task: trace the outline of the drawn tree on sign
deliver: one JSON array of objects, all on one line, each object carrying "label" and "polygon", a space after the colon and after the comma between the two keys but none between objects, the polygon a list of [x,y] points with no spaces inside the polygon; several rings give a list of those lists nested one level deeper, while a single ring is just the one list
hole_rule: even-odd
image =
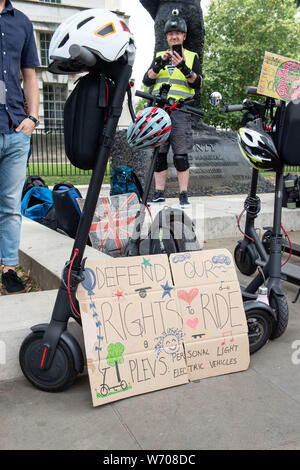
[{"label": "drawn tree on sign", "polygon": [[113,343],[109,344],[108,349],[108,354],[106,360],[109,366],[117,368],[116,369],[116,373],[118,382],[122,382],[121,381],[118,364],[122,364],[124,361],[123,354],[125,349],[123,344],[122,344],[118,342],[114,344]]}]

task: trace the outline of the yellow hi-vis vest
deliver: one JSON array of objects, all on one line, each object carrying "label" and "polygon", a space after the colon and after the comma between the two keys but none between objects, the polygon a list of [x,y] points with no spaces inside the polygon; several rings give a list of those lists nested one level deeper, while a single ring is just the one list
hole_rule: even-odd
[{"label": "yellow hi-vis vest", "polygon": [[[167,66],[163,69],[161,69],[156,79],[156,82],[153,88],[153,94],[157,95],[162,84],[167,83],[171,85],[168,97],[172,97],[178,100],[181,98],[185,99],[189,98],[193,98],[195,94],[195,89],[190,87],[187,80],[180,70],[176,67],[171,75]],[[192,69],[195,57],[197,54],[188,50],[184,49],[184,54],[187,66]],[[156,54],[156,57],[162,56],[162,58],[167,51],[161,51]]]}]

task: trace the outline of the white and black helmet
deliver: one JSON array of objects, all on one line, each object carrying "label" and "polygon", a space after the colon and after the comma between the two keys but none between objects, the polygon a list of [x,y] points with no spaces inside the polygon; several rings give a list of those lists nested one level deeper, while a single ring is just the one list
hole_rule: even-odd
[{"label": "white and black helmet", "polygon": [[116,61],[127,52],[135,53],[135,45],[133,36],[125,22],[115,14],[108,10],[100,9],[88,9],[71,16],[60,25],[55,32],[51,40],[49,50],[49,70],[54,73],[73,73],[77,71],[75,65],[73,68],[69,50],[70,46],[74,44],[85,47],[97,55],[103,60],[108,62],[112,62]]},{"label": "white and black helmet", "polygon": [[238,144],[243,155],[251,166],[258,170],[275,171],[281,168],[282,165],[272,138],[266,132],[259,132],[253,129],[245,127],[241,127],[238,132]]}]

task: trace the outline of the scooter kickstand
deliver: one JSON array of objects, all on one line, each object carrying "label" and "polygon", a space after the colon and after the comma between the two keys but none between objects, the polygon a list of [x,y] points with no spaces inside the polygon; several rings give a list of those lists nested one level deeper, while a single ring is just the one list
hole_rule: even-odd
[{"label": "scooter kickstand", "polygon": [[296,303],[298,301],[300,294],[300,287],[298,291],[298,292],[295,298],[292,302],[292,303]]}]

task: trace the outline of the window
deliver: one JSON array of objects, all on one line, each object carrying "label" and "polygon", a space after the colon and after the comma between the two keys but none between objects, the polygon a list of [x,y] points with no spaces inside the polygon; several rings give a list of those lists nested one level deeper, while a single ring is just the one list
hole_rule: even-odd
[{"label": "window", "polygon": [[52,35],[51,33],[40,33],[40,49],[41,65],[44,66],[48,66],[49,62],[48,59],[48,55],[49,47]]},{"label": "window", "polygon": [[58,129],[63,128],[63,112],[64,106],[67,96],[67,85],[60,85],[44,84],[43,88],[44,110],[44,119],[45,129]]},{"label": "window", "polygon": [[61,4],[61,0],[39,0],[42,2],[52,3]]}]

